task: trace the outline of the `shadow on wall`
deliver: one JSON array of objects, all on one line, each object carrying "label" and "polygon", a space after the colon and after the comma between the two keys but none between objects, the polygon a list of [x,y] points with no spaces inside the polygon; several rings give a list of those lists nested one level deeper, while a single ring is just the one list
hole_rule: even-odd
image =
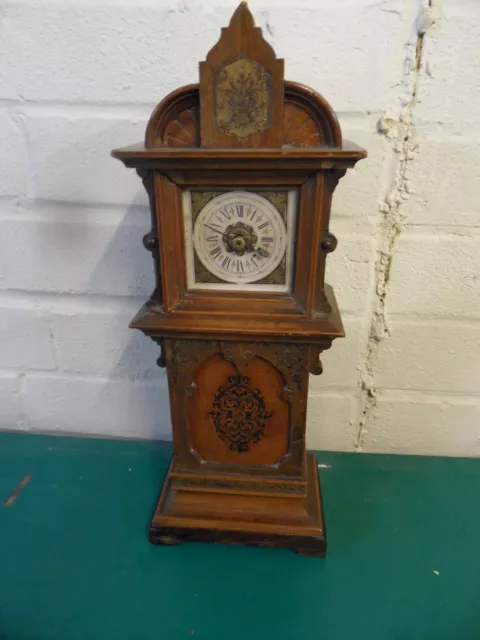
[{"label": "shadow on wall", "polygon": [[[37,219],[20,228],[22,234],[29,225],[30,247],[26,248],[30,259],[22,262],[24,285],[17,287],[29,290],[29,298],[37,291],[67,294],[40,298],[40,312],[49,316],[58,360],[57,373],[29,373],[34,389],[42,389],[40,398],[33,397],[27,401],[29,422],[33,428],[124,437],[163,439],[170,437],[169,405],[165,373],[156,366],[159,347],[139,332],[128,328],[129,323],[154,288],[153,265],[150,254],[142,246],[142,237],[150,227],[150,213],[135,200],[127,209],[63,203],[37,202],[31,205]],[[28,393],[35,393],[29,386]]]},{"label": "shadow on wall", "polygon": [[[117,390],[128,398],[129,406],[124,408],[124,413],[129,416],[130,423],[122,425],[127,435],[157,439],[169,439],[171,435],[167,379],[164,369],[159,368],[156,361],[160,354],[159,346],[139,331],[129,328],[129,323],[142,305],[147,301],[154,288],[154,267],[151,255],[143,246],[142,238],[150,229],[150,210],[142,206],[144,198],[140,188],[136,197],[117,225],[91,275],[90,286],[92,291],[107,288],[111,278],[117,279],[117,287],[128,294],[124,300],[116,299],[111,307],[110,321],[100,330],[114,333],[104,337],[104,343],[110,351],[109,361],[113,364],[108,372],[108,380],[99,392],[109,402],[110,391],[119,385],[125,388]],[[97,303],[102,304],[102,299]]]}]

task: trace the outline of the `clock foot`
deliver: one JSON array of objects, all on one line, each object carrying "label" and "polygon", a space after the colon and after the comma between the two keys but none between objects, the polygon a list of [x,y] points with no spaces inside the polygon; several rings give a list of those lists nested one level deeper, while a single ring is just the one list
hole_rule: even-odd
[{"label": "clock foot", "polygon": [[182,539],[177,536],[170,535],[164,530],[160,530],[150,527],[149,532],[149,540],[152,544],[156,545],[160,545],[173,546],[181,543]]},{"label": "clock foot", "polygon": [[297,542],[290,546],[291,550],[299,555],[303,556],[316,557],[322,557],[322,558],[326,556],[326,540],[319,538],[311,538],[313,539],[308,539]]},{"label": "clock foot", "polygon": [[170,534],[167,530],[151,526],[149,533],[149,539],[152,544],[157,545],[173,546],[185,542],[205,542],[235,545],[245,545],[249,546],[287,548],[301,556],[320,557],[326,557],[326,540],[322,538],[306,538],[298,536],[267,534],[251,534],[239,531],[222,531],[198,528],[174,528]]}]

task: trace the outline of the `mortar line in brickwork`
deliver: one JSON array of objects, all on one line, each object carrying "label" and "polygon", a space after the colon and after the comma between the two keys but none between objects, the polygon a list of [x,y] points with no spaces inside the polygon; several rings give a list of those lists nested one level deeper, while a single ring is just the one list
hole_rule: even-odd
[{"label": "mortar line in brickwork", "polygon": [[471,240],[476,241],[476,237],[466,233],[472,231],[480,230],[480,219],[478,224],[459,224],[456,222],[451,224],[443,223],[432,226],[432,224],[427,222],[423,223],[405,223],[403,228],[408,231],[417,236],[426,236],[437,235],[437,237],[453,236],[466,240]]},{"label": "mortar line in brickwork", "polygon": [[[4,211],[0,210],[0,217],[14,219],[18,219],[19,214],[26,216],[30,214],[37,221],[39,210],[44,209],[48,210],[47,215],[51,215],[51,210],[56,209],[65,217],[60,222],[65,223],[72,221],[73,224],[78,224],[80,218],[72,218],[64,215],[67,208],[72,212],[82,214],[97,213],[101,210],[104,215],[110,213],[121,220],[125,217],[126,213],[138,215],[148,215],[150,218],[150,213],[148,204],[139,204],[123,202],[116,203],[88,201],[83,202],[79,201],[48,198],[40,198],[21,196],[4,196],[0,198],[0,204],[7,202],[14,205],[12,210]],[[130,225],[136,222],[129,222]],[[100,222],[104,219],[100,217]],[[142,219],[139,224],[142,224]]]},{"label": "mortar line in brickwork", "polygon": [[152,376],[141,377],[123,374],[117,374],[97,372],[93,371],[89,372],[84,372],[66,369],[30,369],[2,368],[0,371],[0,377],[17,377],[22,383],[22,387],[18,393],[23,394],[23,384],[30,379],[48,379],[83,382],[110,383],[125,383],[149,387],[159,390],[168,390],[167,377],[163,370]]},{"label": "mortar line in brickwork", "polygon": [[417,325],[424,325],[433,326],[438,325],[442,326],[450,324],[459,327],[466,325],[474,325],[480,323],[480,316],[454,315],[444,315],[442,316],[429,314],[425,314],[413,312],[389,312],[389,318],[395,322],[401,321],[403,325],[408,324]]},{"label": "mortar line in brickwork", "polygon": [[44,112],[50,115],[55,111],[64,115],[75,115],[75,112],[81,114],[85,113],[98,116],[105,115],[105,117],[110,118],[117,116],[123,118],[131,119],[133,117],[138,119],[143,122],[147,113],[147,119],[157,104],[154,102],[105,102],[71,101],[59,99],[44,99],[0,98],[0,108],[17,109],[25,114],[32,113],[38,114]]},{"label": "mortar line in brickwork", "polygon": [[432,7],[433,0],[419,0],[419,10],[415,23],[414,35],[406,42],[403,77],[401,85],[403,91],[398,98],[399,105],[396,112],[386,113],[378,124],[378,133],[385,136],[391,143],[397,158],[392,187],[380,206],[381,220],[376,233],[377,255],[375,266],[374,296],[372,306],[368,343],[365,358],[360,371],[361,405],[358,422],[355,450],[361,452],[372,420],[375,415],[377,400],[377,389],[375,375],[380,343],[389,337],[386,302],[390,275],[396,241],[402,231],[403,219],[402,205],[409,197],[410,191],[409,178],[410,164],[415,155],[416,147],[414,140],[415,127],[413,117],[422,66],[422,57],[426,32],[435,22],[436,8]]},{"label": "mortar line in brickwork", "polygon": [[382,401],[397,401],[408,400],[413,402],[425,404],[434,403],[438,403],[446,405],[455,404],[460,404],[476,406],[480,406],[480,392],[466,391],[458,392],[450,390],[440,389],[433,389],[426,387],[421,389],[415,389],[388,387],[382,387]]},{"label": "mortar line in brickwork", "polygon": [[[10,288],[4,290],[0,289],[0,307],[11,304],[11,308],[22,308],[35,310],[42,308],[42,305],[55,307],[57,305],[61,306],[65,303],[85,303],[86,307],[92,306],[97,313],[107,312],[118,313],[118,307],[124,307],[126,311],[133,313],[137,312],[139,307],[143,305],[147,298],[146,294],[128,295],[88,292],[56,291],[49,291],[24,288]],[[98,305],[103,302],[112,304],[112,307],[106,306],[99,307]]]}]

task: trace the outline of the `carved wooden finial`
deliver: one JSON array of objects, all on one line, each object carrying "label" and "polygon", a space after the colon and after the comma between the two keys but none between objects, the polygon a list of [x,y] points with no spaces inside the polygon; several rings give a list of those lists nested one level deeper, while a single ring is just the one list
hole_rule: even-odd
[{"label": "carved wooden finial", "polygon": [[234,27],[239,23],[245,29],[251,29],[255,28],[255,25],[253,17],[249,9],[246,1],[242,1],[237,8],[233,14],[229,23],[229,27]]},{"label": "carved wooden finial", "polygon": [[220,39],[208,54],[205,62],[200,63],[200,105],[201,145],[205,147],[281,147],[283,140],[283,113],[284,93],[283,60],[277,60],[273,48],[264,39],[260,28],[256,27],[251,13],[245,1],[235,11],[227,28],[223,28]]}]

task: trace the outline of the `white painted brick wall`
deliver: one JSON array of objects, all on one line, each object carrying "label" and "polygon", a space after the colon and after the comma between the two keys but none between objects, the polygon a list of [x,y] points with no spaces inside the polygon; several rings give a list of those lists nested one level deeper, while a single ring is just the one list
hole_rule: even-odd
[{"label": "white painted brick wall", "polygon": [[[345,135],[367,148],[370,156],[340,182],[333,204],[332,229],[339,239],[339,249],[329,258],[328,279],[336,290],[348,336],[323,355],[325,375],[311,378],[308,442],[311,447],[336,450],[480,456],[480,144],[479,77],[480,3],[473,0],[280,0],[249,0],[257,22],[286,64],[286,78],[309,84],[326,96],[338,113]],[[0,11],[0,428],[157,438],[170,437],[166,377],[156,366],[157,345],[128,328],[128,322],[153,288],[152,256],[142,248],[141,239],[150,226],[147,199],[137,175],[109,157],[111,148],[141,140],[152,108],[170,90],[198,79],[197,62],[205,57],[238,2],[229,0],[11,0]]]},{"label": "white painted brick wall", "polygon": [[25,117],[25,133],[30,147],[31,195],[34,199],[99,204],[112,204],[131,205],[132,203],[147,204],[147,198],[139,187],[139,180],[135,173],[122,171],[122,165],[118,162],[105,163],[105,159],[121,137],[128,145],[144,138],[145,120],[128,121],[128,118],[105,114],[101,117],[96,116],[64,114],[48,109],[39,115],[26,108],[23,113]]},{"label": "white painted brick wall", "polygon": [[3,289],[30,292],[45,292],[129,296],[133,295],[148,296],[154,288],[152,257],[145,251],[140,251],[142,238],[150,224],[150,212],[135,206],[117,208],[112,210],[65,203],[46,204],[31,202],[3,212],[0,201],[0,254]]}]

